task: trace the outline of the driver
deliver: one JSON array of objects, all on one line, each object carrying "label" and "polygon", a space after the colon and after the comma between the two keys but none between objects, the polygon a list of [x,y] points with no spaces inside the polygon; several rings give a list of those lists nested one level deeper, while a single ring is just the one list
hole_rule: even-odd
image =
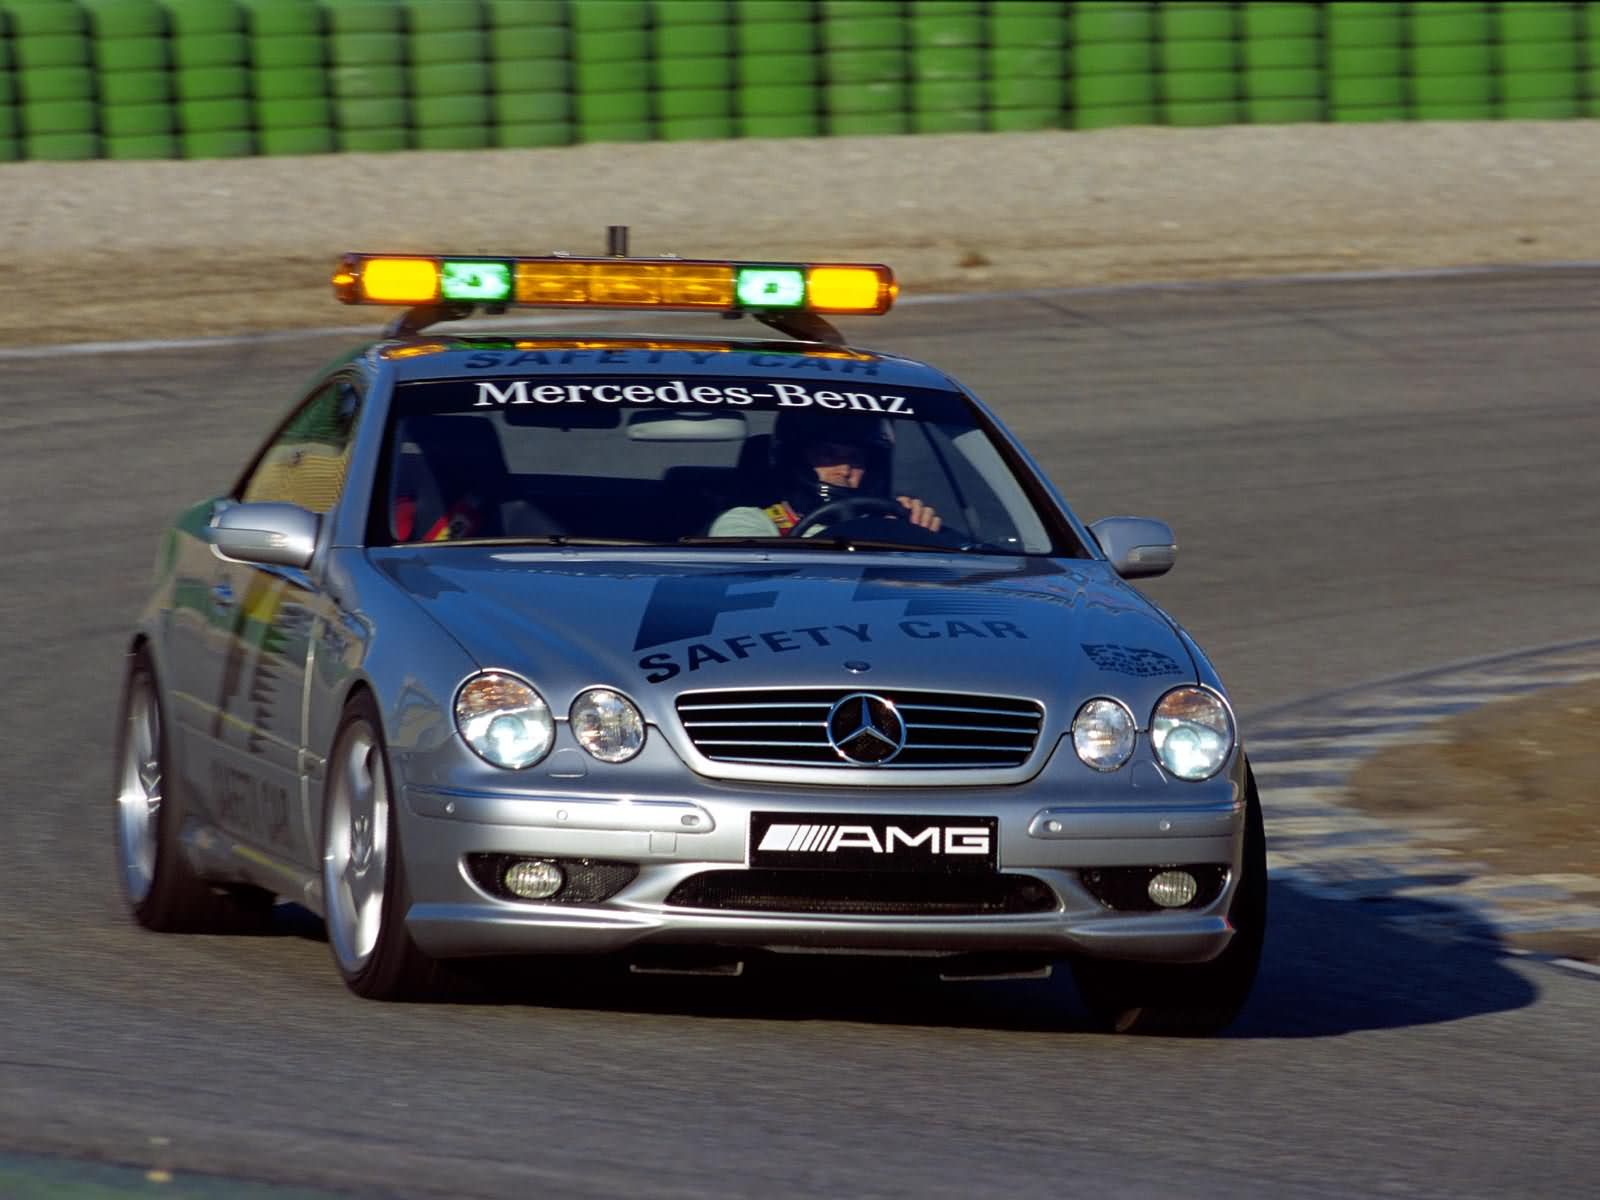
[{"label": "driver", "polygon": [[[712,537],[759,537],[786,536],[826,505],[854,499],[885,499],[889,490],[893,432],[885,420],[861,415],[806,410],[781,413],[772,434],[775,499],[765,505],[735,507],[721,514],[708,530]],[[934,509],[913,496],[895,496],[910,523],[934,533],[940,529],[943,521]],[[818,526],[805,532],[807,537],[824,527]]]}]

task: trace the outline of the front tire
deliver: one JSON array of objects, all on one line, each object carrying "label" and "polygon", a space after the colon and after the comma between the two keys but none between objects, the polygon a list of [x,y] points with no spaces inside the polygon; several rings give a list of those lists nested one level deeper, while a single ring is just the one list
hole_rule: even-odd
[{"label": "front tire", "polygon": [[197,875],[184,856],[179,837],[182,815],[159,687],[148,648],[141,646],[131,655],[124,689],[117,735],[114,816],[114,834],[120,880],[131,915],[142,927],[157,932],[196,933],[236,933],[259,922],[259,905],[244,904],[226,889],[209,884]]},{"label": "front tire", "polygon": [[1220,1032],[1235,1020],[1251,992],[1261,956],[1266,922],[1268,888],[1263,817],[1254,777],[1247,767],[1247,802],[1241,879],[1228,912],[1236,933],[1219,956],[1205,963],[1170,965],[1079,959],[1071,965],[1080,996],[1099,1025],[1116,1033],[1203,1036]]},{"label": "front tire", "polygon": [[439,981],[436,963],[415,945],[403,923],[411,901],[379,712],[369,692],[361,691],[349,701],[335,737],[325,788],[322,829],[324,902],[330,947],[338,970],[352,992],[367,999],[399,1001],[420,998],[431,992]]}]

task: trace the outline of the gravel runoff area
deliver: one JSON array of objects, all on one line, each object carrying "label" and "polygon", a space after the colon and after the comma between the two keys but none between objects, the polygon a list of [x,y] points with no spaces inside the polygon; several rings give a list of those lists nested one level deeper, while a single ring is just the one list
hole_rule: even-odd
[{"label": "gravel runoff area", "polygon": [[[0,346],[226,335],[310,327],[375,327],[369,315],[336,304],[326,280],[341,251],[603,252],[605,224],[629,224],[635,254],[888,261],[908,295],[1306,273],[1595,260],[1594,197],[1600,193],[1600,122],[1309,125],[1303,126],[603,145],[534,150],[196,161],[23,163],[0,166],[0,241],[8,253],[0,301]],[[1446,811],[1482,822],[1481,847],[1513,873],[1593,863],[1595,758],[1583,733],[1553,742],[1582,751],[1553,756],[1516,733],[1497,740],[1498,714],[1483,710],[1456,720],[1451,738],[1423,754],[1388,752],[1355,775],[1351,799],[1369,812],[1399,819]],[[1587,726],[1600,688],[1566,696],[1575,723]],[[1565,950],[1600,957],[1600,938],[1585,936]],[[1506,823],[1506,788],[1519,794],[1517,823]]]},{"label": "gravel runoff area", "polygon": [[1592,257],[1593,197],[1600,192],[1600,122],[1259,126],[1252,127],[592,145],[545,149],[217,160],[6,164],[0,167],[0,243],[6,247],[5,285],[0,290],[0,344],[217,335],[312,326],[371,324],[334,301],[326,279],[344,250],[603,253],[605,224],[630,225],[634,253],[693,257],[860,258],[891,263],[908,294],[1293,273],[1582,260]]}]

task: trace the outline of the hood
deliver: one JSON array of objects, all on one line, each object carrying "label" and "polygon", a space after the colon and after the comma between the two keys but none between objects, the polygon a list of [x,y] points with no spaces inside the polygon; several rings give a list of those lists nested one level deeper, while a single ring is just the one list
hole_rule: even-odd
[{"label": "hood", "polygon": [[1196,664],[1163,614],[1100,561],[996,557],[908,558],[868,554],[759,556],[685,551],[670,556],[610,551],[408,546],[369,551],[373,562],[455,637],[481,666],[506,668],[527,677],[559,711],[584,686],[613,686],[632,696],[652,722],[667,716],[676,695],[688,690],[811,685],[939,690],[1031,697],[1056,710],[1096,694],[1117,696],[1141,714],[1171,685],[1196,681]]}]

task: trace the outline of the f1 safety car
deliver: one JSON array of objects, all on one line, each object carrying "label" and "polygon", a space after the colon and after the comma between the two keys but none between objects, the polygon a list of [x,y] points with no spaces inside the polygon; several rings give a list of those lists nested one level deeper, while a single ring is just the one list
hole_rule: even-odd
[{"label": "f1 safety car", "polygon": [[[882,265],[636,259],[615,243],[604,258],[348,254],[332,278],[339,300],[404,308],[381,339],[353,351],[315,377],[227,492],[180,513],[162,540],[157,582],[130,641],[115,766],[116,860],[133,917],[150,930],[225,929],[285,897],[324,917],[335,965],[354,993],[375,999],[425,994],[458,957],[605,953],[641,963],[719,963],[792,950],[920,957],[947,978],[1029,973],[1067,962],[1092,1013],[1118,1030],[1216,1030],[1233,1019],[1251,989],[1266,923],[1266,868],[1260,804],[1222,681],[1190,635],[1125,580],[1167,572],[1177,549],[1165,523],[1121,516],[1083,525],[1014,438],[970,391],[931,365],[846,345],[827,318],[887,312],[897,288]],[[520,306],[749,314],[790,338],[436,333],[438,322]]]}]

